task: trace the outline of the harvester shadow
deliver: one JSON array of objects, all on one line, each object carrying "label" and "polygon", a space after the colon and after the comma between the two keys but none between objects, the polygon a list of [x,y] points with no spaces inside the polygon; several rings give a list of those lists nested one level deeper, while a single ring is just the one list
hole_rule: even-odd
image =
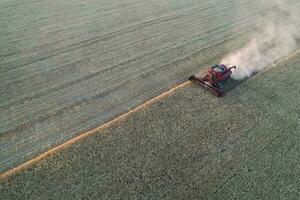
[{"label": "harvester shadow", "polygon": [[246,78],[241,80],[237,80],[233,79],[230,77],[226,80],[226,82],[223,86],[222,90],[226,93],[227,93],[235,88],[241,84],[249,79],[250,78]]}]

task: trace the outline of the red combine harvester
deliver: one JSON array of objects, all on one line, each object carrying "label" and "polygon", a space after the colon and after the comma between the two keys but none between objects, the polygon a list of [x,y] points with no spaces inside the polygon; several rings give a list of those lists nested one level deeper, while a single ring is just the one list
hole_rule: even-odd
[{"label": "red combine harvester", "polygon": [[236,69],[236,66],[228,67],[226,65],[222,64],[218,65],[215,65],[210,68],[207,73],[204,77],[198,77],[202,75],[197,74],[190,77],[189,80],[190,80],[212,92],[218,96],[219,97],[224,96],[225,92],[225,91],[221,89],[223,88],[225,83],[229,78],[232,73],[232,69]]}]

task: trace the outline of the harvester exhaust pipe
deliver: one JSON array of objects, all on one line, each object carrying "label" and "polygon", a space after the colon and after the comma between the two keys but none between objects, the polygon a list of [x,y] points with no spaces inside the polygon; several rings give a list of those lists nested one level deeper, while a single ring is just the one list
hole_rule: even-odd
[{"label": "harvester exhaust pipe", "polygon": [[236,69],[236,66],[233,66],[229,68],[229,70]]}]

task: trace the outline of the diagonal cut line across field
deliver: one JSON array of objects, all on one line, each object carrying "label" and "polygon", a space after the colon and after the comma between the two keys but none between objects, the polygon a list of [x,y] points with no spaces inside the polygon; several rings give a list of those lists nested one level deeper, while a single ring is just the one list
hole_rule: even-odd
[{"label": "diagonal cut line across field", "polygon": [[[162,101],[162,99],[168,96],[173,94],[175,91],[180,89],[191,85],[191,81],[188,81],[176,86],[169,90],[152,99],[133,109],[98,127],[94,129],[87,132],[83,133],[76,137],[62,144],[55,147],[55,148],[51,149],[44,153],[10,170],[1,174],[0,175],[0,179],[8,178],[10,176],[23,170],[25,170],[38,162],[63,150],[81,140],[93,135],[94,134],[101,134],[104,130],[117,123],[123,122],[127,119],[126,118],[144,108],[158,101]],[[273,65],[268,67],[267,69],[288,61],[290,59],[300,54],[300,49],[299,49],[282,59],[278,61]]]},{"label": "diagonal cut line across field", "polygon": [[[29,160],[46,151],[104,123],[152,98],[182,82],[191,74],[219,60],[224,55],[244,45],[249,37],[248,32],[255,28],[259,29],[264,26],[263,22],[255,23],[259,18],[274,8],[267,6],[253,12],[238,13],[234,1],[188,1],[179,3],[178,1],[153,1],[146,3],[138,1],[113,1],[109,3],[102,1],[75,1],[70,4],[65,1],[58,3],[46,1],[14,1],[1,1],[0,6],[1,27],[0,32],[0,140],[0,172],[2,173]],[[254,6],[253,1],[244,1],[241,5],[245,7]],[[293,4],[296,12],[299,7],[299,1],[286,1]]]}]

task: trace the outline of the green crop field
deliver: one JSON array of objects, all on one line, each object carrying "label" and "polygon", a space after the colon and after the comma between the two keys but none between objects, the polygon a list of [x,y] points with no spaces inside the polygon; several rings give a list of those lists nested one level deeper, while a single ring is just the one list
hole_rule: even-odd
[{"label": "green crop field", "polygon": [[[268,23],[265,18],[271,14],[276,19],[277,7],[272,4],[264,3],[257,7],[259,1],[189,0],[185,1],[171,0],[110,0],[71,0],[52,1],[40,0],[1,0],[0,8],[0,175],[85,132],[93,129],[136,107],[178,84],[185,82],[189,76],[218,62],[228,54],[246,46],[253,37],[253,33],[264,29]],[[0,199],[164,199],[299,199],[300,155],[300,104],[300,54],[295,54],[250,78],[229,92],[225,98],[217,98],[193,84],[188,85],[144,108],[106,129],[79,141],[67,148],[32,165],[28,168],[5,178],[0,178]],[[300,7],[300,1],[290,0],[281,5],[283,9],[288,7],[289,11],[297,13]],[[293,29],[295,36],[300,30],[300,25]],[[297,37],[295,51],[300,45]]]},{"label": "green crop field", "polygon": [[223,99],[216,98],[194,85],[189,85],[130,116],[124,121],[115,124],[106,130],[82,140],[66,149],[1,182],[1,195],[5,198],[21,199],[36,197],[44,199],[50,197],[56,199],[80,199],[84,197],[106,199],[129,199],[133,198],[150,199],[173,198],[196,199],[299,199],[300,151],[299,135],[300,125],[299,105],[300,91],[297,83],[300,79],[300,55],[291,59],[248,80],[231,92]]}]

